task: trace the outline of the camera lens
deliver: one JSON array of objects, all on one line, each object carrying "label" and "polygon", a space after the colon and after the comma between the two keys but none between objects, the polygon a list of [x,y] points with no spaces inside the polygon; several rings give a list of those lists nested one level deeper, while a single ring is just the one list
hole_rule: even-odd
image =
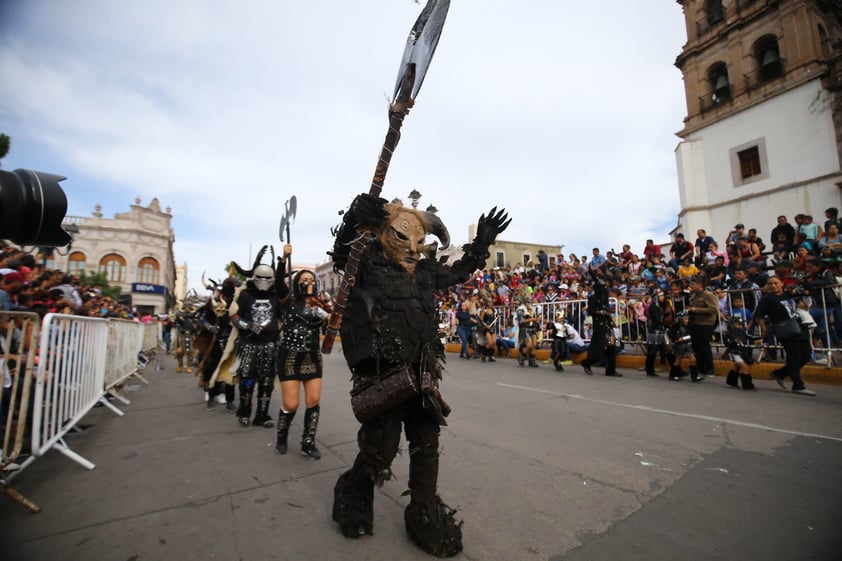
[{"label": "camera lens", "polygon": [[5,238],[19,244],[34,244],[55,247],[67,245],[71,240],[71,236],[60,227],[67,209],[67,199],[59,184],[65,177],[24,169],[17,169],[12,172],[0,171],[0,238]]}]

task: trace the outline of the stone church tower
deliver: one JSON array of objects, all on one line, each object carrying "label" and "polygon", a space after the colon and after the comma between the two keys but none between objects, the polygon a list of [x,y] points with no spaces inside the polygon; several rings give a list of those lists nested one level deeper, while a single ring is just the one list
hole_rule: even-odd
[{"label": "stone church tower", "polygon": [[687,113],[676,152],[681,207],[675,232],[681,231],[691,240],[700,227],[721,241],[738,222],[749,228],[756,227],[760,236],[766,241],[778,215],[786,215],[792,224],[797,213],[811,214],[818,225],[824,222],[824,209],[840,206],[842,146],[842,0],[677,0],[685,15],[687,41],[675,63],[682,73],[685,85]]}]

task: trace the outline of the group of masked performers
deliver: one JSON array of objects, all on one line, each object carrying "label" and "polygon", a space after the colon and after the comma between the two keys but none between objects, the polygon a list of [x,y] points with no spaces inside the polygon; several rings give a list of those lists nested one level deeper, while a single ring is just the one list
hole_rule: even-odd
[{"label": "group of masked performers", "polygon": [[[282,257],[270,265],[261,263],[269,246],[260,250],[252,268],[246,271],[234,262],[228,280],[206,286],[213,293],[198,315],[201,329],[212,336],[200,359],[202,381],[206,394],[206,409],[213,410],[218,402],[226,404],[226,409],[234,411],[239,425],[272,428],[275,424],[269,412],[271,398],[276,384],[281,388],[282,404],[278,416],[276,450],[286,455],[288,431],[299,405],[301,386],[304,388],[306,406],[301,444],[301,454],[313,459],[320,459],[321,455],[315,443],[321,391],[322,361],[319,345],[319,336],[331,308],[320,296],[317,277],[311,270],[301,270],[291,276],[292,289],[287,284],[286,264],[292,252],[292,246],[286,243]],[[241,287],[233,274],[234,270],[248,279]],[[239,402],[235,402],[235,386],[239,394]]]},{"label": "group of masked performers", "polygon": [[[435,214],[420,211],[364,193],[355,199],[337,231],[332,255],[336,271],[345,271],[353,245],[365,231],[370,241],[356,257],[354,287],[343,300],[345,320],[341,325],[342,348],[356,390],[397,371],[414,380],[415,393],[377,405],[377,410],[359,421],[357,457],[335,484],[332,516],[345,536],[354,538],[373,533],[374,488],[392,478],[391,465],[399,449],[402,432],[406,435],[410,455],[408,484],[410,500],[404,516],[408,536],[423,550],[437,556],[453,556],[462,550],[461,523],[454,518],[455,512],[437,494],[440,431],[450,410],[438,391],[446,352],[439,336],[435,292],[466,281],[477,269],[482,269],[498,234],[509,225],[505,211],[494,209],[480,217],[475,238],[463,247],[462,257],[450,265],[436,258],[437,243],[425,244],[426,235],[435,234],[445,247],[450,243],[447,230]],[[315,440],[319,420],[323,367],[319,337],[332,309],[320,296],[317,275],[306,269],[289,276],[285,267],[293,249],[288,243],[274,265],[260,263],[268,247],[261,249],[251,270],[243,270],[233,262],[234,269],[248,280],[239,288],[232,276],[213,290],[200,324],[213,335],[213,344],[208,347],[201,371],[207,393],[206,407],[214,409],[217,395],[225,395],[227,408],[234,409],[234,383],[240,395],[235,415],[241,426],[274,426],[268,409],[276,380],[283,394],[276,426],[276,451],[286,455],[289,431],[304,392],[304,415],[300,454],[316,460],[322,457]],[[494,314],[485,314],[489,332],[493,332]],[[493,350],[493,339],[485,346]]]}]

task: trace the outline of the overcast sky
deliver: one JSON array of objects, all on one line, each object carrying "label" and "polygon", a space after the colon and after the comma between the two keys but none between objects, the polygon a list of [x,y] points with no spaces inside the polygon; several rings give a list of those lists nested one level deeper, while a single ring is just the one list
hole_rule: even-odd
[{"label": "overcast sky", "polygon": [[[424,4],[407,0],[244,0],[240,2],[201,0],[118,2],[104,0],[0,0],[0,130],[13,139],[2,169],[28,168],[64,175],[70,215],[90,216],[99,203],[106,218],[127,211],[137,196],[145,207],[154,198],[173,211],[176,264],[187,264],[190,288],[199,288],[202,272],[217,279],[231,258],[249,267],[249,255],[265,242],[279,247],[278,229],[285,202],[294,195],[299,203],[292,229],[293,263],[323,263],[332,244],[330,229],[357,193],[367,192],[387,127],[387,110],[408,33]],[[679,208],[674,150],[686,111],[681,73],[673,64],[687,38],[680,5],[662,0],[579,2],[560,0],[453,0],[437,51],[413,109],[406,118],[382,194],[388,199],[406,197],[413,188],[422,193],[421,209],[433,203],[457,244],[467,243],[468,226],[494,205],[506,207],[513,221],[502,239],[565,246],[564,252],[590,255],[592,246],[606,251],[628,242],[639,253],[648,237],[665,243]]]}]

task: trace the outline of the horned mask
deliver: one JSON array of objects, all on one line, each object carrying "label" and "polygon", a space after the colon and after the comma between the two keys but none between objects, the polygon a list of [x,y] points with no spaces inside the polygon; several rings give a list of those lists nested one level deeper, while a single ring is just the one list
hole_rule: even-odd
[{"label": "horned mask", "polygon": [[449,247],[449,234],[445,226],[437,216],[430,212],[424,212],[395,203],[390,203],[385,205],[389,215],[387,222],[378,234],[378,240],[383,249],[384,255],[398,264],[408,272],[413,274],[419,261],[423,258],[434,258],[438,247],[438,243],[425,244],[427,234],[432,234],[440,239],[442,249]]}]

